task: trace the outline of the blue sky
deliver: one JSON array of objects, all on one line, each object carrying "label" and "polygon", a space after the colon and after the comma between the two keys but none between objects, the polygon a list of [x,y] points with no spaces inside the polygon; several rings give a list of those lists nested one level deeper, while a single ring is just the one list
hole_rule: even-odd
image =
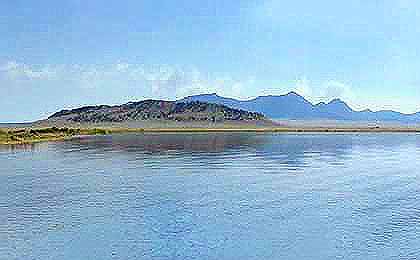
[{"label": "blue sky", "polygon": [[313,102],[326,101],[338,97],[349,103],[355,109],[392,109],[408,113],[420,111],[420,2],[412,0],[376,1],[276,1],[270,0],[248,1],[195,0],[105,1],[93,0],[31,1],[0,1],[0,122],[16,122],[40,119],[60,109],[93,104],[115,104],[147,98],[173,99],[194,94],[216,92],[221,95],[245,99],[268,94],[282,94],[295,90]]}]

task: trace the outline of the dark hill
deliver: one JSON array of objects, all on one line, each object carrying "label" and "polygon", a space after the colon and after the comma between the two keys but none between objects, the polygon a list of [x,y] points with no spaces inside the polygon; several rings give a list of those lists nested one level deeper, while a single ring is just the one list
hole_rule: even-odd
[{"label": "dark hill", "polygon": [[68,110],[59,111],[48,118],[49,121],[57,120],[64,121],[86,123],[118,122],[133,121],[156,120],[189,121],[209,121],[213,122],[228,121],[260,120],[264,119],[264,115],[256,112],[250,112],[239,109],[235,109],[221,104],[213,104],[196,101],[192,102],[179,102],[156,100],[146,100],[144,101],[127,103],[122,105],[112,106],[103,105],[99,106],[89,106]]}]

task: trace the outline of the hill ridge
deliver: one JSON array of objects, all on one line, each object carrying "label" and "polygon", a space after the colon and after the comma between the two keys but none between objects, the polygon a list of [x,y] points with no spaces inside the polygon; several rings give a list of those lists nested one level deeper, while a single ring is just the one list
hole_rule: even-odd
[{"label": "hill ridge", "polygon": [[86,106],[68,110],[62,110],[57,112],[46,119],[50,121],[55,121],[59,120],[63,121],[89,123],[110,122],[140,121],[153,120],[190,121],[210,121],[214,122],[227,121],[240,121],[251,120],[249,121],[261,120],[265,118],[263,114],[256,112],[250,112],[240,109],[233,108],[219,104],[200,102],[198,101],[184,102],[168,101],[162,100],[149,99],[141,101],[130,102],[120,105],[108,106],[110,105]]}]

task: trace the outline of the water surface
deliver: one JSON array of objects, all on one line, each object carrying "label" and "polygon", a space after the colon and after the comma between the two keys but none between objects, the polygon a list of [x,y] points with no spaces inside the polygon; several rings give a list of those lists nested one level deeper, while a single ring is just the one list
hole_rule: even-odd
[{"label": "water surface", "polygon": [[22,146],[0,146],[0,258],[10,260],[87,259],[341,259],[420,259],[420,136],[413,134],[289,134],[218,133],[214,134],[130,134],[82,138],[69,141]]}]

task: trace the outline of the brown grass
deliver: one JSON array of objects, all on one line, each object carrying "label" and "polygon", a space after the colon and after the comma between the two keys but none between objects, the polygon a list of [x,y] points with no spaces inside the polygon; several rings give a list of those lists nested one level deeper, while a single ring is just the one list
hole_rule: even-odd
[{"label": "brown grass", "polygon": [[19,144],[32,143],[46,141],[52,141],[63,140],[82,135],[103,135],[117,133],[204,133],[238,132],[271,133],[420,133],[420,129],[416,128],[341,128],[324,128],[320,127],[316,128],[296,128],[286,127],[248,128],[244,127],[234,128],[120,128],[116,127],[100,128],[72,128],[64,127],[60,128],[56,127],[49,127],[47,128],[29,128],[7,129],[0,129],[0,144],[4,145],[11,144]]}]

